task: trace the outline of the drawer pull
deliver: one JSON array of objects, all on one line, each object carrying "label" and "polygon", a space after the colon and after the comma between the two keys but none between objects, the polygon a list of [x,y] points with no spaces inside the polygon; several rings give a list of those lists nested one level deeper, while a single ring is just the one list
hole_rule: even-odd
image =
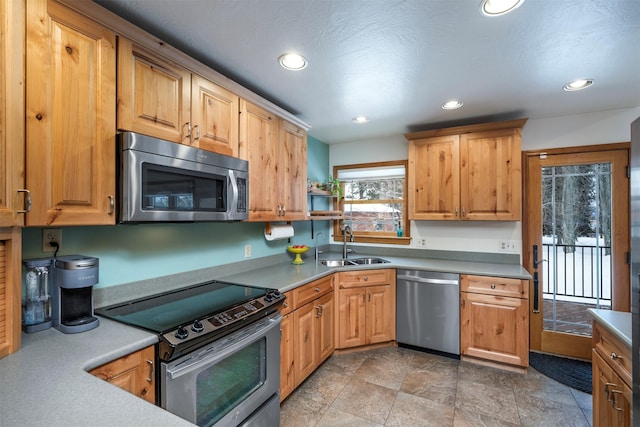
[{"label": "drawer pull", "polygon": [[283,308],[287,308],[289,307],[288,302],[284,302],[283,304]]},{"label": "drawer pull", "polygon": [[149,375],[147,379],[146,380],[147,382],[152,383],[153,381],[154,374],[154,370],[153,361],[148,359],[146,361],[149,367]]},{"label": "drawer pull", "polygon": [[624,410],[625,409],[621,408],[616,407],[616,401],[615,394],[622,394],[622,391],[618,390],[611,390],[612,399],[611,401],[611,405],[613,409],[620,412]]},{"label": "drawer pull", "polygon": [[612,360],[618,360],[623,359],[623,357],[619,355],[618,355],[614,352],[612,352],[610,357],[611,357]]},{"label": "drawer pull", "polygon": [[316,291],[314,292],[319,292],[322,290],[318,287],[317,286],[314,290]]},{"label": "drawer pull", "polygon": [[610,388],[612,387],[616,387],[616,384],[612,383],[606,383],[604,389],[605,397],[608,402],[610,402],[612,401],[610,395]]},{"label": "drawer pull", "polygon": [[492,283],[491,285],[491,289],[495,289],[496,287],[496,285]]},{"label": "drawer pull", "polygon": [[364,276],[363,280],[366,281],[368,281],[368,276]]}]

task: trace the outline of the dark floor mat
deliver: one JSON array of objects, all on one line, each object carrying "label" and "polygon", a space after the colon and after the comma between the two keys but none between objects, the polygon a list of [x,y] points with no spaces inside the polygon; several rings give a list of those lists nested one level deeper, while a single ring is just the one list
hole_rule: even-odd
[{"label": "dark floor mat", "polygon": [[591,363],[550,355],[532,352],[530,352],[529,365],[539,372],[563,384],[586,393],[592,394],[592,370]]}]

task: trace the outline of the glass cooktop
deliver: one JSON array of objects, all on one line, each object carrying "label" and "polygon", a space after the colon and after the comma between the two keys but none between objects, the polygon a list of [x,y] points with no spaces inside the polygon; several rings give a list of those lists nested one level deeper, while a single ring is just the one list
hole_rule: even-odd
[{"label": "glass cooktop", "polygon": [[229,308],[266,295],[269,290],[265,289],[222,282],[213,281],[169,292],[96,309],[95,313],[116,321],[149,330],[153,332],[161,333],[223,311]]}]

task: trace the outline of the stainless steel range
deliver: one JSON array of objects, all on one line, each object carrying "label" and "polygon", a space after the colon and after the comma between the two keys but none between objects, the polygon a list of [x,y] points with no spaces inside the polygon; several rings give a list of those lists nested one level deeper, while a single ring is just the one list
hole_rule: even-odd
[{"label": "stainless steel range", "polygon": [[216,281],[212,281],[186,288],[97,309],[96,314],[127,324],[158,333],[159,341],[157,356],[160,362],[159,385],[160,406],[167,410],[200,426],[279,426],[280,315],[277,308],[286,299],[279,291]]}]

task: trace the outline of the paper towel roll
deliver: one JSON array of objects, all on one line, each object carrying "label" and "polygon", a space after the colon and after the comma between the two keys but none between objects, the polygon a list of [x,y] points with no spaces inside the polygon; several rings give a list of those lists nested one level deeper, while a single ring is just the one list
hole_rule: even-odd
[{"label": "paper towel roll", "polygon": [[[288,224],[272,224],[265,228],[265,240],[270,241],[281,239],[287,239],[294,236],[294,229],[292,225]],[[267,232],[270,231],[270,234]]]}]

